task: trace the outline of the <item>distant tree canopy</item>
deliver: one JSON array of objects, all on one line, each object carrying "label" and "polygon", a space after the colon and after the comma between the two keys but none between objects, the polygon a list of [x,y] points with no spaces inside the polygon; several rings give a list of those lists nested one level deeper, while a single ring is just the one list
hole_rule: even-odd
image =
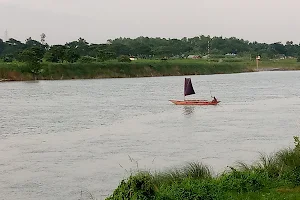
[{"label": "distant tree canopy", "polygon": [[37,46],[33,46],[33,47],[26,49],[19,53],[18,58],[19,61],[26,63],[26,67],[21,68],[21,71],[31,73],[35,80],[37,77],[37,73],[38,75],[41,71],[41,64],[40,64],[42,60],[44,52],[41,48]]},{"label": "distant tree canopy", "polygon": [[175,39],[140,37],[134,39],[124,38],[109,39],[106,44],[96,44],[88,43],[85,39],[80,38],[76,41],[69,42],[63,45],[53,45],[49,46],[46,42],[46,35],[43,33],[39,42],[29,37],[24,43],[15,39],[11,38],[7,41],[0,40],[0,57],[3,61],[10,62],[14,60],[21,60],[20,55],[22,54],[24,60],[25,55],[40,59],[49,62],[69,62],[71,63],[79,61],[84,62],[102,62],[108,60],[120,58],[122,56],[134,56],[140,58],[146,58],[185,57],[189,55],[204,55],[208,54],[218,56],[218,55],[233,54],[240,56],[256,58],[255,56],[260,55],[264,58],[278,58],[284,56],[300,57],[300,45],[287,40],[285,44],[278,42],[270,44],[253,42],[233,37],[229,38],[204,36],[205,35],[190,38]]}]

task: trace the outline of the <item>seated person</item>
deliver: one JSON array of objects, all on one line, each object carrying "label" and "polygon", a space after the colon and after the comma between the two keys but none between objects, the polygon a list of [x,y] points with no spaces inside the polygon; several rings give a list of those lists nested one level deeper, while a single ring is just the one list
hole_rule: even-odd
[{"label": "seated person", "polygon": [[217,102],[217,100],[214,96],[212,102]]}]

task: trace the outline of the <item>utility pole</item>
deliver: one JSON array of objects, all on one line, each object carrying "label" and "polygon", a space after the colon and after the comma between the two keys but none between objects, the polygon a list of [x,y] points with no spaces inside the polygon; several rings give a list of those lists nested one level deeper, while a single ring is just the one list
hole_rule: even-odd
[{"label": "utility pole", "polygon": [[45,44],[45,40],[46,36],[45,33],[43,33],[40,35],[41,39],[41,44],[45,45],[43,44]]},{"label": "utility pole", "polygon": [[209,59],[210,51],[210,38],[208,41],[208,45],[207,50],[208,52],[207,55]]},{"label": "utility pole", "polygon": [[256,59],[257,70],[258,72],[258,66],[259,68],[258,63],[259,65],[260,56],[257,56]]},{"label": "utility pole", "polygon": [[5,42],[8,41],[9,37],[8,39],[8,32],[9,31],[5,30],[4,37]]}]

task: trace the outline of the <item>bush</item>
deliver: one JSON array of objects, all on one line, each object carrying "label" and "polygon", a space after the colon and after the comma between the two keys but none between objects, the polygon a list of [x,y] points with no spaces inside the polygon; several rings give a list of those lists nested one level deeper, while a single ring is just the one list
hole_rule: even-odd
[{"label": "bush", "polygon": [[121,62],[131,62],[130,58],[128,56],[122,55],[118,57],[118,61]]},{"label": "bush", "polygon": [[185,166],[179,169],[176,168],[163,173],[158,173],[154,175],[154,180],[155,184],[160,185],[162,185],[168,183],[179,182],[185,179],[196,179],[200,180],[205,179],[209,179],[212,177],[211,172],[208,166],[204,165],[201,163],[195,162],[191,162],[193,163],[189,163]]},{"label": "bush", "polygon": [[248,192],[254,192],[259,191],[265,188],[270,182],[270,180],[266,172],[259,172],[254,170],[248,171],[238,171],[234,169],[229,173],[228,174],[224,174],[220,177],[221,185],[222,189],[226,191],[234,191],[239,193]]},{"label": "bush", "polygon": [[212,181],[196,180],[190,179],[186,179],[182,182],[178,183],[174,183],[160,188],[159,193],[157,193],[156,198],[156,199],[163,200],[184,200],[182,199],[191,200],[195,200],[193,199],[202,200],[223,200],[225,196],[225,192],[221,190],[220,189],[220,188],[216,182]]},{"label": "bush", "polygon": [[11,54],[8,54],[4,56],[3,59],[4,62],[13,62],[14,58],[15,57]]},{"label": "bush", "polygon": [[78,61],[81,63],[89,63],[96,62],[96,58],[89,56],[85,56],[81,57]]},{"label": "bush", "polygon": [[154,199],[154,193],[155,195],[154,186],[152,181],[152,177],[150,174],[146,173],[140,173],[134,176],[130,176],[128,180],[126,181],[122,180],[119,186],[118,187],[111,196],[106,199],[107,200],[132,199],[132,200],[149,199]]},{"label": "bush", "polygon": [[224,58],[223,61],[226,62],[243,62],[243,59],[239,58]]}]

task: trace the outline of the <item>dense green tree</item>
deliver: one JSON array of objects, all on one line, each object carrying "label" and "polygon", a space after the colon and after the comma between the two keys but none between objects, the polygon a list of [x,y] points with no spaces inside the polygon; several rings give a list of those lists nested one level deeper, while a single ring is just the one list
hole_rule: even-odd
[{"label": "dense green tree", "polygon": [[1,56],[5,57],[9,57],[10,58],[9,61],[12,57],[12,59],[16,59],[19,53],[23,51],[26,47],[26,45],[20,41],[16,40],[12,38],[9,39],[9,40],[5,42],[3,51],[1,52]]},{"label": "dense green tree", "polygon": [[2,57],[4,62],[13,62],[14,58],[14,55],[12,54],[4,54],[6,55],[2,55],[4,56]]},{"label": "dense green tree", "polygon": [[96,62],[96,58],[89,56],[82,56],[79,60],[80,63],[89,63]]},{"label": "dense green tree", "polygon": [[129,46],[125,44],[119,43],[120,42],[111,44],[110,48],[108,49],[111,51],[116,52],[114,53],[118,56],[123,55],[131,55],[132,52]]},{"label": "dense green tree", "polygon": [[89,44],[85,39],[81,38],[80,37],[77,41],[73,41],[66,44],[65,47],[68,48],[72,49],[73,50],[78,54],[81,56],[83,56],[88,55],[89,51]]},{"label": "dense green tree", "polygon": [[34,47],[32,48],[23,50],[18,56],[19,60],[26,63],[26,66],[21,68],[21,69],[23,72],[27,72],[32,74],[35,80],[37,79],[37,76],[40,72],[41,73],[42,66],[41,65],[41,60],[42,56],[39,50],[41,49],[37,48],[34,48]]},{"label": "dense green tree", "polygon": [[5,46],[5,44],[3,40],[1,38],[0,41],[0,56],[4,50]]},{"label": "dense green tree", "polygon": [[50,46],[45,43],[46,34],[41,34],[41,41],[34,40],[30,37],[23,43],[15,39],[11,38],[7,41],[0,40],[0,56],[3,60],[10,61],[15,60],[21,51],[34,47],[40,49],[46,61],[53,62],[64,62],[64,60],[71,62],[76,62],[79,57],[86,57],[82,60],[92,60],[89,58],[92,58],[102,62],[106,60],[115,59],[121,55],[134,56],[141,58],[150,58],[155,57],[159,58],[168,57],[186,57],[191,54],[201,55],[203,56],[209,54],[213,57],[223,57],[228,53],[233,53],[237,55],[254,59],[258,55],[262,55],[263,58],[276,58],[286,56],[298,57],[300,53],[300,46],[292,41],[288,41],[283,44],[279,42],[270,44],[254,42],[250,42],[246,40],[240,39],[233,37],[227,38],[206,36],[202,35],[189,38],[185,37],[181,39],[169,38],[160,38],[138,37],[134,39],[128,38],[123,38],[109,39],[106,44],[90,44],[85,39],[81,38],[75,41],[72,41],[63,45],[54,45]]},{"label": "dense green tree", "polygon": [[64,54],[65,56],[65,60],[71,63],[73,63],[77,61],[80,57],[80,55],[73,49],[66,49]]},{"label": "dense green tree", "polygon": [[65,46],[61,45],[54,45],[52,46],[51,46],[49,50],[45,56],[46,61],[53,62],[63,62],[65,58],[66,48]]},{"label": "dense green tree", "polygon": [[97,57],[98,61],[101,61],[102,62],[116,58],[116,57],[115,53],[105,50],[99,50],[98,53]]}]

